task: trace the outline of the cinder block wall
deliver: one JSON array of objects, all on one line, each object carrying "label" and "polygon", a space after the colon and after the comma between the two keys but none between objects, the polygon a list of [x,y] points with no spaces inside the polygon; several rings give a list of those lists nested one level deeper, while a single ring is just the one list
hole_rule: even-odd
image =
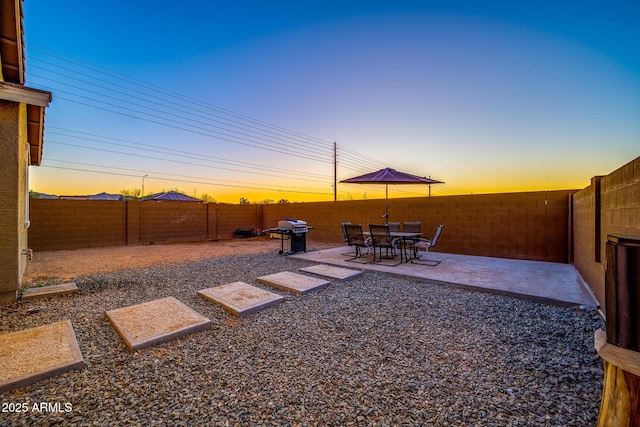
[{"label": "cinder block wall", "polygon": [[139,202],[139,213],[140,217],[139,224],[140,233],[139,242],[143,244],[175,242],[202,241],[208,239],[208,230],[207,219],[208,213],[206,205],[199,203],[171,202],[173,201],[159,202],[149,201],[147,202]]},{"label": "cinder block wall", "polygon": [[126,201],[126,245],[136,245],[140,244],[140,205],[139,201],[135,200]]},{"label": "cinder block wall", "polygon": [[[173,202],[120,202],[34,199],[32,205],[34,226],[30,235],[31,247],[35,250],[51,250],[114,245],[225,239],[232,238],[237,228],[264,229],[277,226],[278,221],[285,218],[303,219],[315,228],[308,236],[309,240],[344,243],[339,222],[346,221],[363,224],[366,228],[369,223],[384,223],[385,200],[369,200],[258,205],[197,204]],[[431,235],[439,223],[447,224],[439,244],[439,250],[452,253],[561,262],[568,261],[569,197],[574,191],[539,192],[462,196],[391,199],[389,203],[390,221],[422,221],[424,234]]]},{"label": "cinder block wall", "polygon": [[633,161],[602,178],[601,185],[601,195],[602,211],[601,215],[602,227],[601,245],[603,252],[608,234],[640,237],[640,156]]},{"label": "cinder block wall", "polygon": [[245,228],[260,229],[264,228],[263,223],[262,205],[256,205],[252,204],[246,205],[217,204],[215,209],[216,211],[216,228],[212,238],[216,240],[233,238],[236,228]]},{"label": "cinder block wall", "polygon": [[[575,257],[574,263],[579,272],[589,285],[600,302],[603,312],[605,311],[605,263],[606,259],[605,250],[608,235],[617,235],[640,238],[640,156],[610,174],[606,176],[594,178],[590,186],[576,193],[573,198]],[[599,197],[600,207],[599,212],[596,205]],[[598,180],[600,188],[598,196]]]},{"label": "cinder block wall", "polygon": [[35,251],[47,251],[125,245],[127,244],[127,203],[117,201],[90,201],[30,199],[31,226],[29,230],[29,246]]},{"label": "cinder block wall", "polygon": [[[438,246],[441,251],[450,253],[559,262],[568,262],[569,211],[570,197],[574,190],[558,191],[415,198],[389,199],[389,221],[421,221],[423,232],[429,236],[433,235],[437,224],[446,224]],[[264,227],[276,226],[278,220],[288,217],[302,219],[315,227],[310,236],[314,239],[339,243],[343,242],[342,232],[339,223],[345,221],[362,224],[365,231],[370,223],[384,224],[385,200],[365,200],[288,204],[272,204],[264,206]]]},{"label": "cinder block wall", "polygon": [[[596,227],[595,190],[596,186],[595,181],[601,178],[597,177],[592,180],[592,184],[588,187],[575,193],[573,197],[573,224],[574,246],[574,264],[583,278],[589,285],[596,296],[601,305],[604,306],[604,262],[596,262]],[[605,252],[598,251],[603,257]],[[599,233],[597,239],[601,239]]]}]

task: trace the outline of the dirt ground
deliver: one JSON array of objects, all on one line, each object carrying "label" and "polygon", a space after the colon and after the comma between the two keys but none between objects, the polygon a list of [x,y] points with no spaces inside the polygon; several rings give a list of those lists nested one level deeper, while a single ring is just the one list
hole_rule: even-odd
[{"label": "dirt ground", "polygon": [[[81,275],[102,272],[109,272],[123,269],[142,268],[158,264],[176,263],[192,261],[209,258],[237,254],[246,254],[272,251],[279,252],[281,245],[280,240],[266,237],[255,237],[246,239],[234,239],[206,242],[164,244],[137,246],[124,246],[57,251],[35,252],[32,260],[28,261],[26,274],[23,278],[23,287],[29,287],[45,283],[51,284],[68,282]],[[336,247],[336,244],[307,241],[307,251]]]}]

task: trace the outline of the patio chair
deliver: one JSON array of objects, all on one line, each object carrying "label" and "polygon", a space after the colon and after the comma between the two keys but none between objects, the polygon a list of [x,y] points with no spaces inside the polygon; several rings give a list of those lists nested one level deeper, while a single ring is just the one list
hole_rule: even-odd
[{"label": "patio chair", "polygon": [[355,247],[355,252],[354,257],[347,260],[348,261],[352,261],[357,259],[363,256],[360,248],[370,248],[372,245],[371,238],[365,238],[363,234],[362,227],[360,224],[353,224],[349,223],[343,225],[348,245]]},{"label": "patio chair", "polygon": [[345,226],[351,224],[353,224],[349,221],[345,222],[340,222],[344,238],[344,241],[347,242],[348,240],[347,234]]},{"label": "patio chair", "polygon": [[[399,222],[386,222],[389,227],[389,231],[392,232],[399,232],[401,223]],[[395,249],[402,249],[402,245],[403,241],[400,239],[395,239],[394,242],[393,254],[395,255]]]},{"label": "patio chair", "polygon": [[388,222],[387,224],[389,227],[389,231],[392,232],[399,232],[400,230],[400,222]]},{"label": "patio chair", "polygon": [[436,227],[435,233],[432,239],[428,239],[422,238],[420,239],[412,245],[414,253],[414,255],[410,262],[414,263],[423,264],[427,265],[434,266],[438,265],[441,261],[432,260],[424,259],[419,258],[418,253],[419,250],[422,249],[427,252],[436,246],[442,233],[445,224],[441,224]]},{"label": "patio chair", "polygon": [[[389,225],[381,225],[369,224],[371,238],[374,258],[373,261],[376,262],[376,247],[379,251],[379,261],[382,261],[382,250],[383,248],[387,250],[387,255],[390,250],[393,257],[394,256],[397,242],[397,239],[392,239],[390,231]],[[400,263],[394,264],[397,265],[402,262],[402,251],[401,256]]]},{"label": "patio chair", "polygon": [[419,221],[415,222],[404,222],[403,225],[403,232],[411,232],[420,233],[421,231],[421,223],[422,222]]},{"label": "patio chair", "polygon": [[[349,221],[345,221],[347,222],[340,222],[342,231],[343,233],[344,241],[348,246],[348,239],[347,232],[345,226],[349,224],[353,224]],[[347,253],[343,253],[342,255],[352,255],[351,251]]]},{"label": "patio chair", "polygon": [[[421,234],[421,224],[420,220],[415,222],[403,222],[403,232],[414,233]],[[405,244],[409,246],[410,249],[413,249],[413,245],[419,240],[419,236],[415,238],[405,238]]]}]

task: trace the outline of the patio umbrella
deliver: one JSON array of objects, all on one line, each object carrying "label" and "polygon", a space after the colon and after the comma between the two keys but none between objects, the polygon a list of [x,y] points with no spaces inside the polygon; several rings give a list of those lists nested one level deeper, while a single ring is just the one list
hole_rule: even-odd
[{"label": "patio umbrella", "polygon": [[429,196],[431,184],[444,183],[444,182],[403,172],[397,171],[391,168],[385,168],[378,171],[351,178],[340,181],[342,183],[365,184],[385,184],[385,213],[384,217],[386,222],[388,221],[388,184],[425,184],[429,185]]}]

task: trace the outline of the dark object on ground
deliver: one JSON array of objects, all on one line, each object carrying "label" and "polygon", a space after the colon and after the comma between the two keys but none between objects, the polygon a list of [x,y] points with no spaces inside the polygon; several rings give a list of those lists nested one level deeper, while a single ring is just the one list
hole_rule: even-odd
[{"label": "dark object on ground", "polygon": [[234,237],[237,238],[248,238],[253,237],[254,233],[254,229],[248,228],[239,228],[235,230]]}]

